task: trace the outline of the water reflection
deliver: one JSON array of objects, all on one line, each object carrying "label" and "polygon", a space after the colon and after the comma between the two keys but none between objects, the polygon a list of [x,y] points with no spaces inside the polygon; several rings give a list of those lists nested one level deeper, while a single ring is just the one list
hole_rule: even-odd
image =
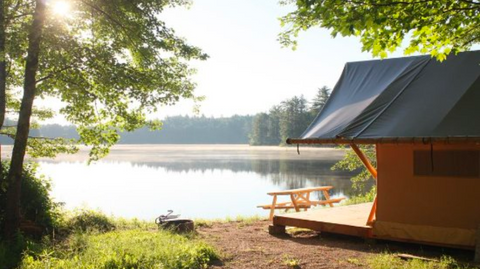
[{"label": "water reflection", "polygon": [[41,161],[41,172],[53,179],[53,195],[60,201],[66,202],[68,208],[74,208],[85,204],[119,216],[151,219],[171,208],[187,217],[222,218],[227,216],[265,214],[265,210],[257,209],[255,205],[268,203],[272,200],[265,192],[287,189],[326,185],[334,186],[331,196],[348,196],[351,191],[350,177],[352,173],[341,171],[332,171],[331,167],[343,154],[331,154],[325,157],[325,152],[311,152],[299,157],[288,152],[267,150],[254,152],[236,149],[235,151],[224,151],[219,154],[212,151],[208,154],[199,154],[191,152],[184,152],[180,154],[176,151],[169,155],[169,150],[162,152],[161,159],[158,154],[142,154],[142,161],[126,161],[135,158],[121,155],[117,150],[108,158],[89,166],[83,161],[62,158]]},{"label": "water reflection", "polygon": [[[259,159],[245,160],[211,160],[188,161],[180,162],[131,162],[131,166],[140,168],[145,167],[156,169],[162,168],[166,173],[183,173],[192,175],[210,173],[208,172],[227,170],[236,173],[252,172],[256,174],[260,180],[264,180],[273,186],[279,187],[282,189],[288,189],[301,188],[310,186],[331,185],[336,188],[331,191],[333,195],[338,194],[349,195],[351,190],[351,184],[349,179],[355,174],[351,172],[332,170],[331,168],[337,161],[297,160],[288,160],[282,159],[278,160],[263,160]],[[102,163],[119,163],[114,161],[99,162]]]}]

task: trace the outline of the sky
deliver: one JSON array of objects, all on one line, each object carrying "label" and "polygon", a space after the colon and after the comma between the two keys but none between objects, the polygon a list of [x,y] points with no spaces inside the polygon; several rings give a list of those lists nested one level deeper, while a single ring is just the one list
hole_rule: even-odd
[{"label": "sky", "polygon": [[[186,38],[188,42],[203,49],[210,57],[207,61],[191,63],[198,70],[193,79],[197,84],[196,94],[205,96],[206,100],[200,103],[200,114],[210,117],[226,117],[234,115],[254,114],[267,111],[273,106],[288,98],[298,95],[303,95],[309,100],[314,97],[318,89],[324,85],[333,88],[341,73],[346,62],[372,59],[370,53],[361,53],[361,44],[357,38],[332,38],[327,29],[312,29],[299,35],[299,45],[296,52],[289,48],[282,48],[276,37],[282,30],[278,18],[288,13],[293,8],[279,5],[277,0],[195,0],[189,9],[181,7],[167,10],[161,16],[169,26],[174,28],[178,35]],[[176,106],[163,108],[154,116],[160,118],[171,115],[193,115],[193,102],[181,102]],[[402,56],[400,51],[392,56]]]},{"label": "sky", "polygon": [[[179,115],[204,115],[208,117],[228,117],[234,115],[252,115],[262,112],[266,112],[273,106],[289,98],[302,95],[309,100],[313,99],[319,87],[326,86],[333,88],[341,73],[346,62],[372,59],[371,54],[361,52],[361,44],[358,38],[331,37],[328,30],[317,28],[301,33],[298,39],[298,48],[294,51],[289,48],[282,48],[277,38],[282,29],[278,19],[294,8],[282,6],[275,0],[194,0],[190,8],[183,7],[169,8],[160,14],[160,18],[180,36],[186,39],[191,44],[201,48],[211,57],[206,61],[193,61],[190,65],[198,70],[192,80],[197,83],[196,96],[206,96],[205,100],[200,103],[200,112],[195,114],[193,101],[182,101],[171,107],[161,107],[156,114],[148,115],[151,119],[156,118],[163,119],[168,116]],[[37,101],[40,105],[45,104],[57,110],[62,106],[61,101],[48,99]],[[69,124],[59,116],[44,123],[54,123]],[[389,56],[401,57],[403,52],[399,51]]]}]

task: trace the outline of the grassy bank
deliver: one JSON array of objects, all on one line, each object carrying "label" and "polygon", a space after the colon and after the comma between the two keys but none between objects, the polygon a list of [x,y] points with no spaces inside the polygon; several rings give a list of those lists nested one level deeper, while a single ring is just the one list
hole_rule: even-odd
[{"label": "grassy bank", "polygon": [[167,231],[163,231],[134,229],[135,230],[121,230],[98,234],[92,233],[78,233],[71,235],[63,244],[47,247],[37,254],[33,251],[27,251],[19,268],[25,269],[44,268],[140,268],[205,268],[211,261],[216,259],[217,255],[212,247],[192,237],[173,234]]},{"label": "grassy bank", "polygon": [[[375,269],[400,268],[436,269],[459,268],[476,268],[443,255],[425,255],[430,258],[410,259],[400,259],[396,253],[415,252],[416,247],[396,246],[397,252],[390,252],[388,243],[383,246],[379,244],[374,247],[354,239],[316,236],[312,231],[307,230],[289,229],[290,237],[274,237],[268,234],[267,229],[269,222],[259,216],[230,218],[213,220],[195,219],[197,232],[186,234],[177,234],[167,230],[160,230],[154,223],[132,219],[128,220],[110,217],[94,211],[70,212],[57,231],[55,240],[46,235],[41,241],[24,240],[23,253],[17,259],[15,266],[7,266],[0,260],[0,268],[36,269],[87,268],[206,268],[218,260],[217,264],[223,264],[228,268],[316,268],[316,266],[344,266],[350,268],[371,268]],[[4,252],[10,247],[0,244],[0,259],[7,257]],[[419,251],[418,257],[422,256],[423,251]]]},{"label": "grassy bank", "polygon": [[11,245],[0,244],[0,268],[19,268],[23,269],[48,268],[111,268],[205,268],[219,257],[213,247],[198,239],[195,233],[185,234],[177,234],[167,230],[159,229],[154,223],[137,220],[128,220],[108,217],[98,212],[85,210],[68,214],[62,225],[58,228],[56,238],[52,239],[51,235],[45,236],[40,241],[30,240],[20,235],[16,249],[23,249],[20,255],[12,255]]}]

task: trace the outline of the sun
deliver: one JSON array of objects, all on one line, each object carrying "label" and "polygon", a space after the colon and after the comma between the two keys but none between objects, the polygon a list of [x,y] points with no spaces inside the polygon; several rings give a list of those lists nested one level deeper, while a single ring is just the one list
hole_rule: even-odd
[{"label": "sun", "polygon": [[54,13],[58,15],[65,16],[69,15],[70,11],[70,5],[67,1],[63,1],[59,0],[60,1],[54,1],[52,4],[52,9]]}]

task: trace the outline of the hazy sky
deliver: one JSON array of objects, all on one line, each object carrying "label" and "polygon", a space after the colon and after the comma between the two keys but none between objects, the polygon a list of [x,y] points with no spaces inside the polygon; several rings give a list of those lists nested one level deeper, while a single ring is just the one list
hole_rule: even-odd
[{"label": "hazy sky", "polygon": [[[196,93],[207,97],[201,104],[201,114],[218,117],[223,116],[253,114],[269,110],[272,106],[295,95],[304,95],[308,100],[314,96],[318,88],[324,85],[333,87],[339,77],[346,62],[371,59],[370,53],[361,53],[361,45],[357,38],[332,38],[327,30],[321,29],[310,30],[300,35],[298,48],[295,52],[288,48],[282,48],[276,38],[281,29],[278,18],[287,13],[290,8],[279,5],[277,0],[195,0],[191,9],[177,8],[169,10],[161,16],[181,36],[186,38],[190,43],[202,48],[210,57],[207,61],[194,63],[199,72],[194,78],[198,85]],[[159,116],[182,114],[192,114],[192,104],[183,102],[179,105],[160,110]],[[394,55],[401,57],[401,52]]]},{"label": "hazy sky", "polygon": [[[189,9],[182,7],[166,10],[161,16],[169,26],[175,29],[178,35],[187,39],[190,43],[203,49],[210,57],[207,61],[191,63],[199,71],[193,78],[197,85],[196,94],[205,96],[206,100],[200,103],[200,114],[217,117],[225,116],[253,114],[267,111],[273,106],[288,98],[302,94],[309,100],[314,96],[318,88],[326,85],[332,89],[338,79],[346,62],[372,59],[370,53],[361,53],[361,44],[357,38],[346,38],[338,37],[333,39],[325,29],[313,29],[300,34],[298,50],[293,51],[289,48],[282,48],[276,37],[282,30],[278,18],[288,13],[293,8],[278,5],[278,0],[194,0],[193,4]],[[184,101],[175,106],[162,108],[153,118],[163,118],[170,115],[193,115],[193,103]],[[61,104],[57,101],[40,101],[36,104],[48,104],[57,109]],[[58,117],[52,122],[67,123]],[[401,51],[390,56],[403,56]]]}]

